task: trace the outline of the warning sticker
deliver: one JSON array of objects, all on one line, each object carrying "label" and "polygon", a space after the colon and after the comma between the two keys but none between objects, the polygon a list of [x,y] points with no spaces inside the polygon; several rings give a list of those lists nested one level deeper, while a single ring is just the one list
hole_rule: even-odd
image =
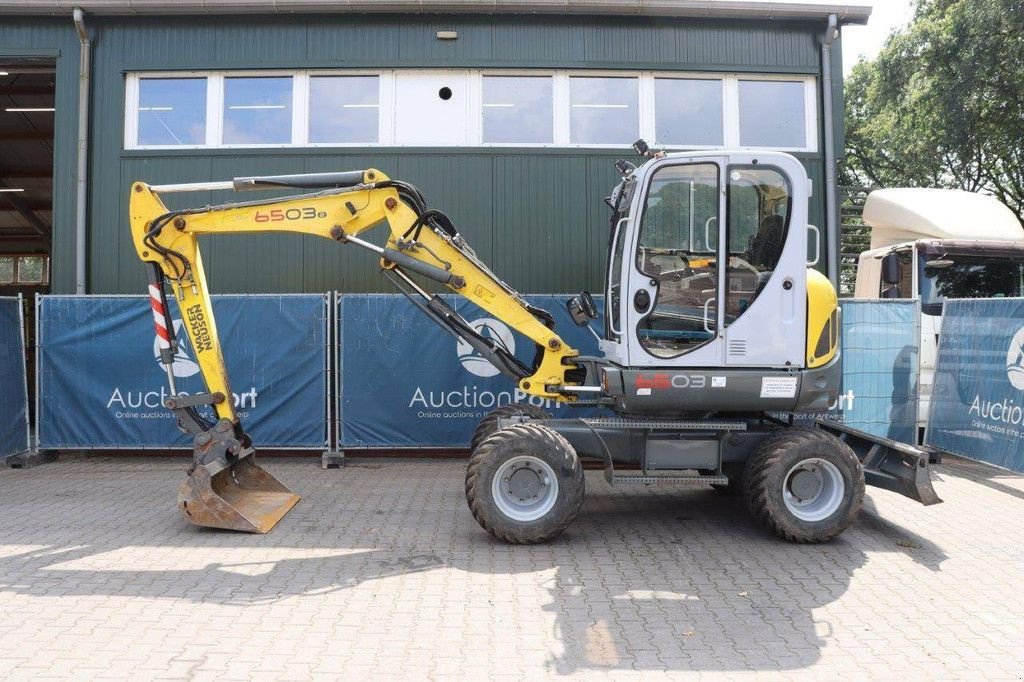
[{"label": "warning sticker", "polygon": [[712,387],[715,388],[726,387],[727,383],[727,377],[723,376],[712,376]]},{"label": "warning sticker", "polygon": [[762,377],[760,396],[762,398],[792,398],[796,397],[797,385],[797,377]]}]

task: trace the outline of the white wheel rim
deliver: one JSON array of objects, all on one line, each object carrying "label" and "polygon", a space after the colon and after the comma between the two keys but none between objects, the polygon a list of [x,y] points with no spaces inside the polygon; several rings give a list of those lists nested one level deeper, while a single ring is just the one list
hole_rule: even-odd
[{"label": "white wheel rim", "polygon": [[845,482],[838,468],[832,463],[820,458],[809,458],[798,463],[790,469],[783,481],[783,500],[786,507],[797,519],[808,522],[822,521],[833,515],[840,508],[845,492]]},{"label": "white wheel rim", "polygon": [[556,503],[558,495],[558,481],[554,471],[548,463],[534,456],[518,456],[510,459],[501,465],[492,479],[492,497],[499,510],[510,519],[521,522],[529,522],[539,520],[549,513]]}]

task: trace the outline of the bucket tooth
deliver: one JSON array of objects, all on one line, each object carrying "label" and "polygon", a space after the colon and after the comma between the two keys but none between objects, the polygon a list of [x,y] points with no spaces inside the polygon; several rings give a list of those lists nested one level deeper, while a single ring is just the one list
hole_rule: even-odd
[{"label": "bucket tooth", "polygon": [[200,526],[263,534],[269,532],[294,506],[300,498],[269,473],[254,462],[254,454],[251,450],[247,454],[229,463],[222,459],[196,466],[178,491],[178,507],[187,522]]}]

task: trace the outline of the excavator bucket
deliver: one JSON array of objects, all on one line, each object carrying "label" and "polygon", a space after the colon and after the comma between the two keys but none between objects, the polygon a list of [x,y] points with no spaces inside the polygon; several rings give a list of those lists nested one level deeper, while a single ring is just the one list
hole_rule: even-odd
[{"label": "excavator bucket", "polygon": [[254,462],[254,453],[250,450],[247,454],[229,463],[220,458],[204,465],[195,466],[188,478],[178,489],[178,506],[185,519],[195,525],[264,534],[270,531],[301,498]]}]

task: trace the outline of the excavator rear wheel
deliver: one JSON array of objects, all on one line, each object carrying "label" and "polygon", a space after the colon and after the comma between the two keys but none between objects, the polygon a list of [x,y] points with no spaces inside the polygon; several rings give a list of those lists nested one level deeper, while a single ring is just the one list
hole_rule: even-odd
[{"label": "excavator rear wheel", "polygon": [[861,510],[865,489],[865,482],[861,463],[848,445],[831,434],[815,429],[788,426],[764,441],[747,463],[743,478],[744,494],[749,511],[763,525],[780,537],[796,543],[816,543],[828,541],[837,536],[852,524]]},{"label": "excavator rear wheel", "polygon": [[483,441],[498,430],[498,420],[516,416],[522,416],[541,420],[550,418],[551,414],[539,407],[526,403],[512,403],[497,408],[486,415],[479,423],[473,435],[471,442],[471,451],[475,451]]},{"label": "excavator rear wheel", "polygon": [[545,542],[561,534],[574,519],[582,504],[585,484],[582,466],[574,450],[565,438],[550,428],[537,424],[517,424],[493,433],[478,445],[471,456],[466,475],[466,497],[470,510],[480,526],[496,537],[512,544],[532,544]]}]

